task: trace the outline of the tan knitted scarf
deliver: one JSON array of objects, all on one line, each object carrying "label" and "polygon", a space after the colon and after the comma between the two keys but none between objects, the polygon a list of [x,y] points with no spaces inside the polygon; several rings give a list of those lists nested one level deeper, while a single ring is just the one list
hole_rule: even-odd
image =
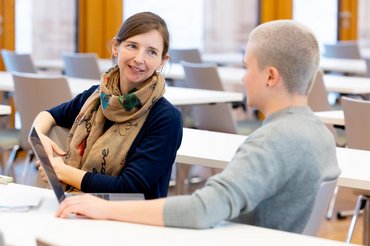
[{"label": "tan knitted scarf", "polygon": [[[162,75],[155,74],[142,84],[125,95],[121,95],[119,86],[120,78],[120,74],[118,66],[116,66],[106,72],[102,77],[100,86],[87,100],[83,106],[71,129],[67,142],[68,150],[64,158],[65,163],[79,169],[113,176],[117,176],[124,166],[127,153],[143,125],[150,110],[156,101],[162,97],[165,91],[165,81]],[[106,120],[111,120],[114,124],[104,131]]]}]

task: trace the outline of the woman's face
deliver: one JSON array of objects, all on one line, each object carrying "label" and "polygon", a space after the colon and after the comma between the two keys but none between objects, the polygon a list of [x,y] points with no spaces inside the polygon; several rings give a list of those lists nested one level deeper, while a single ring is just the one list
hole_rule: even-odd
[{"label": "woman's face", "polygon": [[113,42],[112,53],[117,59],[120,72],[120,84],[122,93],[126,93],[130,90],[140,85],[144,81],[148,79],[156,70],[160,70],[164,64],[165,60],[162,59],[163,45],[163,38],[157,30],[152,30],[148,32],[131,37],[118,44],[114,38]]}]

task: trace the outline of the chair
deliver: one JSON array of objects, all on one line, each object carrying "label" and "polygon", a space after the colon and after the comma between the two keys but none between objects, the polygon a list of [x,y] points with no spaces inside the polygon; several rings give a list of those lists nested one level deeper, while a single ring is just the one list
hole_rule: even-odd
[{"label": "chair", "polygon": [[[236,124],[233,118],[231,105],[222,103],[221,104],[211,105],[200,105],[193,107],[192,114],[194,118],[196,127],[200,129],[237,134],[237,129]],[[191,88],[213,90],[223,91],[224,89],[215,64],[209,64],[191,63],[182,61],[181,63],[184,69],[185,75],[185,83]]]},{"label": "chair", "polygon": [[358,43],[355,41],[342,41],[334,44],[324,44],[324,47],[325,51],[323,55],[326,57],[333,58],[354,59],[362,59],[359,49]]},{"label": "chair", "polygon": [[334,191],[336,186],[337,180],[335,179],[336,180],[326,181],[322,182],[319,189],[318,193],[316,195],[314,206],[308,221],[305,228],[302,233],[302,234],[312,236],[317,236],[321,223],[325,217],[326,212],[332,197]]},{"label": "chair", "polygon": [[7,167],[12,165],[12,164],[15,160],[20,147],[20,131],[17,129],[0,129],[0,149],[2,157],[0,161],[1,163],[2,171],[6,176],[8,173]]},{"label": "chair", "polygon": [[[237,128],[232,113],[232,108],[230,104],[220,103],[221,104],[205,105],[201,105],[193,106],[191,113],[196,128],[206,130],[237,134]],[[222,83],[218,74],[217,67],[215,64],[196,63],[192,63],[181,61],[183,67],[185,72],[185,82],[188,87],[193,88],[223,91]],[[177,182],[176,187],[176,193],[179,194],[183,191],[183,184],[186,179],[189,176],[190,166],[186,165],[176,165],[177,168],[176,177]]]},{"label": "chair", "polygon": [[[28,142],[28,134],[34,119],[38,113],[64,102],[72,99],[72,95],[66,77],[59,75],[48,75],[24,73],[13,72],[13,79],[15,88],[14,93],[15,106],[20,116],[21,125],[20,134],[20,147],[28,152],[26,158],[24,171],[21,180],[24,181],[29,163],[32,158],[32,153],[30,144]],[[8,163],[7,170],[12,168],[13,163]]]},{"label": "chair", "polygon": [[202,63],[202,60],[200,52],[198,49],[194,48],[195,49],[171,49],[169,50],[169,54],[171,58],[172,62],[176,63],[180,63],[182,61],[190,62],[195,63]]},{"label": "chair", "polygon": [[[312,111],[316,112],[321,111],[327,111],[331,110],[331,107],[328,100],[328,93],[324,84],[323,75],[323,71],[319,70],[316,75],[314,82],[310,91],[308,95],[308,104]],[[326,125],[328,128],[333,134],[336,139],[337,139],[337,134],[336,130],[333,125],[327,124]]]},{"label": "chair", "polygon": [[[345,132],[347,147],[355,149],[370,150],[370,101],[367,101],[359,99],[355,99],[347,97],[342,97],[341,102],[344,114],[345,122]],[[354,210],[352,219],[348,233],[346,239],[347,244],[351,241],[356,222],[361,209],[364,208],[366,209],[366,214],[370,213],[369,204],[370,206],[370,192],[363,191],[359,192],[355,192],[358,196],[357,202]],[[370,223],[369,219],[365,219],[366,227],[367,229]],[[366,235],[364,238],[368,241],[367,231],[365,231]],[[369,242],[365,242],[366,245]]]},{"label": "chair", "polygon": [[366,63],[367,71],[366,76],[369,77],[370,77],[370,58],[369,57],[365,57],[362,59],[364,59]]},{"label": "chair", "polygon": [[2,49],[1,51],[3,60],[7,71],[11,72],[15,71],[16,72],[33,73],[37,72],[30,55],[28,54],[19,54],[13,51]]},{"label": "chair", "polygon": [[[7,167],[13,163],[16,157],[20,147],[19,138],[19,134],[20,134],[18,130],[10,129],[2,129],[1,132],[0,145],[0,149],[3,154],[3,172],[6,173],[8,172]],[[1,52],[4,63],[7,71],[12,72],[38,73],[29,54],[20,54],[10,50],[2,49]],[[11,98],[13,94],[9,94],[9,98]],[[12,113],[13,121],[15,116]],[[6,161],[7,156],[10,158]]]},{"label": "chair", "polygon": [[316,75],[314,82],[310,91],[308,95],[308,105],[310,106],[311,110],[315,112],[318,111],[326,111],[331,110],[330,103],[329,105],[328,99],[328,95],[323,79],[323,71],[319,70]]},{"label": "chair", "polygon": [[[189,48],[187,49],[170,49],[169,51],[169,55],[173,63],[181,63],[181,61],[184,61],[194,63],[202,63],[202,60],[200,52],[197,48]],[[182,87],[187,87],[186,83],[183,82],[185,81],[177,80],[167,79],[170,85]]]},{"label": "chair", "polygon": [[53,140],[62,150],[66,150],[67,148],[66,144],[68,143],[66,141],[69,133],[69,129],[63,127],[57,126],[53,126],[49,132],[49,138]]},{"label": "chair", "polygon": [[101,76],[99,67],[97,57],[95,53],[63,53],[62,56],[64,63],[64,71],[67,76],[72,77],[99,80]]}]

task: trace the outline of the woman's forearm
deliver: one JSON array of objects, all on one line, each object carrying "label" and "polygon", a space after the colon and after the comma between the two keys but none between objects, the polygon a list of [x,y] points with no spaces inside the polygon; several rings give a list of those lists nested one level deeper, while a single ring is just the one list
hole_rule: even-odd
[{"label": "woman's forearm", "polygon": [[86,171],[81,170],[71,166],[65,164],[63,160],[63,158],[58,156],[51,159],[53,166],[58,177],[61,181],[78,189],[79,190],[81,190],[81,183],[83,178],[86,173]]},{"label": "woman's forearm", "polygon": [[36,116],[34,120],[33,125],[37,130],[40,134],[41,133],[45,135],[48,135],[49,132],[52,127],[56,125],[56,123],[54,119],[50,113],[46,111],[42,111]]}]

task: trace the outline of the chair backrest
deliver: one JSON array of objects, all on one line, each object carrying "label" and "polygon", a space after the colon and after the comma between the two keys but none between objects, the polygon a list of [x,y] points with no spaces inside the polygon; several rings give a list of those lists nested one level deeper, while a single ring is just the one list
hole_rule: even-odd
[{"label": "chair backrest", "polygon": [[334,44],[324,44],[324,50],[325,48],[324,56],[326,57],[333,58],[354,59],[361,59],[361,55],[359,49],[358,43],[354,41],[341,41],[343,42],[338,42]]},{"label": "chair backrest", "polygon": [[14,95],[15,107],[20,116],[21,126],[20,139],[22,148],[27,149],[31,149],[27,138],[34,119],[39,112],[49,109],[54,106],[72,99],[72,95],[66,77],[58,75],[32,74],[25,73],[13,73],[13,79],[15,88]]},{"label": "chair backrest", "polygon": [[336,180],[327,181],[323,181],[321,184],[318,192],[315,199],[314,206],[308,221],[302,233],[303,234],[305,235],[316,236],[319,230],[320,226],[326,215],[327,210],[329,206],[334,190],[336,186],[337,180],[335,179]]},{"label": "chair backrest", "polygon": [[357,149],[370,150],[370,101],[367,101],[359,99],[355,99],[347,97],[341,97],[341,103],[344,114],[345,124],[345,135],[347,147]]},{"label": "chair backrest", "polygon": [[12,72],[37,73],[35,72],[37,72],[30,55],[28,54],[19,54],[13,51],[2,49],[1,52],[4,63],[7,71]]},{"label": "chair backrest", "polygon": [[101,76],[97,57],[95,53],[63,53],[62,56],[64,63],[64,71],[67,76],[71,77],[91,79],[99,80]]},{"label": "chair backrest", "polygon": [[53,126],[50,131],[48,137],[53,140],[61,149],[66,151],[67,148],[66,143],[67,143],[66,141],[69,134],[69,129],[63,127],[57,126]]},{"label": "chair backrest", "polygon": [[364,57],[363,59],[365,60],[367,69],[367,75],[366,73],[367,77],[370,77],[370,58],[368,57]]},{"label": "chair backrest", "polygon": [[[312,111],[316,112],[321,111],[327,111],[331,110],[331,107],[328,100],[328,93],[324,84],[323,75],[323,73],[320,69],[317,73],[313,84],[311,90],[308,95],[308,104]],[[327,124],[326,125],[327,127],[334,136],[336,138],[337,138],[337,134],[336,130],[333,125]]]},{"label": "chair backrest", "polygon": [[199,50],[194,48],[195,49],[171,49],[169,50],[169,54],[171,58],[172,62],[176,63],[180,63],[182,61],[190,62],[195,63],[202,63],[201,55]]},{"label": "chair backrest", "polygon": [[[220,103],[213,105],[197,105],[192,108],[192,115],[195,121],[197,129],[199,129],[223,132],[236,134],[237,132],[236,124],[232,114],[232,109],[230,104],[226,103]],[[214,64],[197,63],[181,62],[185,72],[185,83],[191,88],[224,91],[223,86],[217,70],[217,66]]]},{"label": "chair backrest", "polygon": [[323,79],[323,73],[320,69],[317,73],[313,84],[311,90],[308,95],[308,105],[310,106],[311,110],[315,112],[318,111],[327,111],[331,109],[328,99],[328,95]]}]

